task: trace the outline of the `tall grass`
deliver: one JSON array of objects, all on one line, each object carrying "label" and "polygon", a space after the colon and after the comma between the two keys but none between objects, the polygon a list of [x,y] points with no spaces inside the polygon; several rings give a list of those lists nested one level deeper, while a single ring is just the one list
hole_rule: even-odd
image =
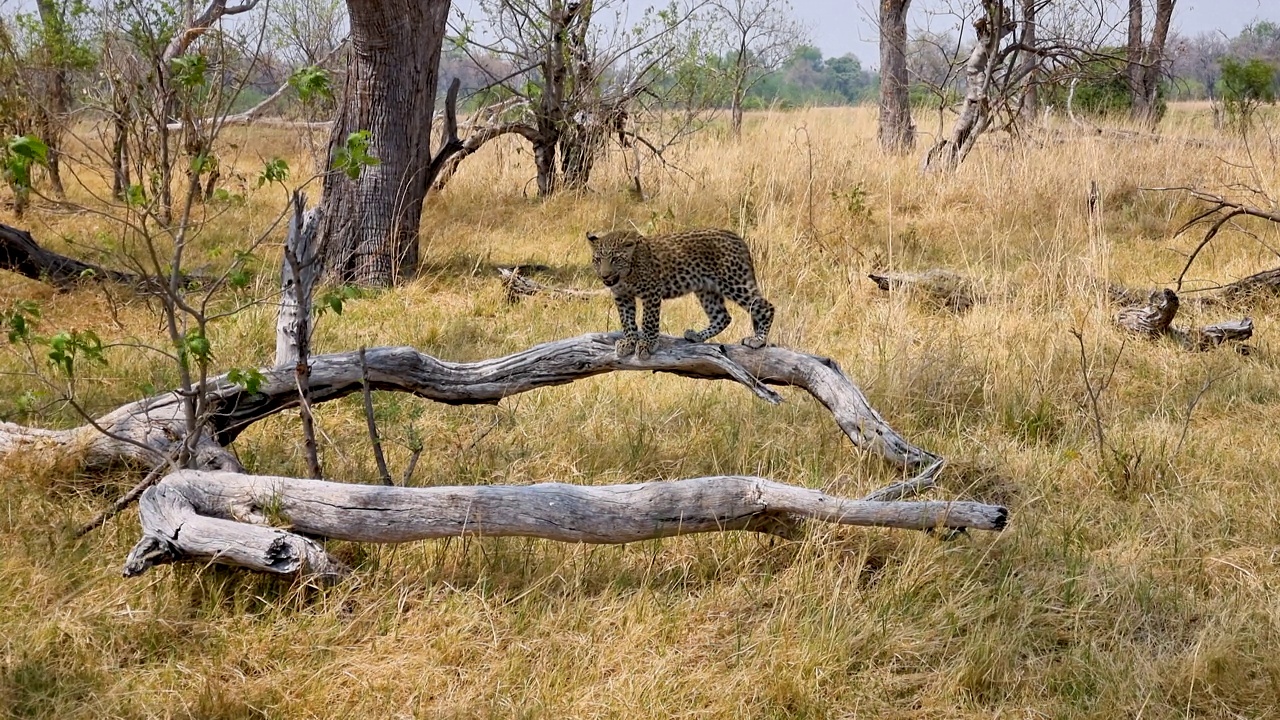
[{"label": "tall grass", "polygon": [[[896,429],[952,461],[941,495],[1009,504],[1010,529],[947,543],[916,532],[815,527],[797,544],[731,533],[597,548],[518,539],[476,539],[334,549],[359,569],[350,580],[327,590],[213,567],[164,567],[138,581],[117,575],[138,528],[129,513],[78,542],[70,531],[137,478],[126,473],[85,477],[30,456],[6,460],[0,488],[0,713],[18,717],[554,717],[1266,717],[1280,708],[1280,490],[1274,480],[1280,465],[1280,375],[1270,341],[1276,302],[1205,311],[1187,303],[1189,321],[1249,313],[1259,328],[1254,354],[1187,353],[1168,343],[1125,340],[1111,324],[1104,280],[1140,287],[1169,283],[1196,238],[1171,236],[1196,207],[1182,196],[1141,187],[1231,182],[1244,149],[1213,137],[1199,111],[1175,108],[1159,144],[1104,136],[987,143],[953,175],[920,175],[914,158],[883,158],[874,145],[874,114],[857,108],[752,114],[741,143],[710,132],[644,175],[648,200],[634,201],[621,157],[603,164],[588,193],[533,200],[531,156],[518,144],[497,144],[472,158],[423,214],[423,268],[411,283],[354,301],[319,321],[315,351],[404,343],[448,359],[488,358],[546,340],[617,327],[611,301],[538,297],[507,305],[492,266],[534,262],[552,267],[548,281],[592,287],[584,231],[632,223],[647,231],[709,224],[741,231],[754,248],[765,293],[778,307],[775,342],[835,357]],[[821,407],[794,392],[776,409],[727,384],[625,372],[511,398],[497,407],[451,408],[382,393],[375,398],[394,473],[418,438],[426,448],[414,484],[613,483],[741,471],[856,496],[893,479],[894,469],[846,443]],[[37,298],[46,328],[92,328],[106,340],[158,343],[163,335],[144,299],[90,287],[59,295],[39,283],[0,277],[0,302]],[[973,277],[986,301],[960,315],[874,289],[864,272],[948,267]],[[358,398],[317,407],[325,472],[351,482],[376,480]],[[151,353],[119,346],[83,390],[98,412],[172,384],[172,370]],[[1192,276],[1203,286],[1276,265],[1277,228],[1244,222],[1201,254]],[[234,446],[252,472],[306,473],[296,416],[286,414],[255,425]],[[285,204],[282,192],[263,189],[221,213],[199,240],[206,263],[216,266]],[[220,368],[269,362],[274,311],[263,305],[216,326],[212,343]],[[4,356],[0,408],[5,419],[50,426],[79,424],[73,414],[32,390],[16,356]],[[36,207],[26,223],[41,241],[80,253],[114,231],[95,216]],[[282,153],[296,169],[307,163],[307,144],[283,131],[248,129],[231,134],[237,170],[251,179],[261,158]],[[705,321],[694,299],[664,304],[664,332],[675,334]],[[1082,332],[1088,376],[1115,375],[1091,412],[1073,330]],[[278,278],[278,245],[245,297],[271,294]],[[1102,190],[1102,231],[1091,234],[1085,204],[1090,180]],[[1275,189],[1280,180],[1273,162],[1249,179]],[[744,336],[750,320],[735,307],[729,340]],[[1112,452],[1099,454],[1093,432],[1099,419]]]}]

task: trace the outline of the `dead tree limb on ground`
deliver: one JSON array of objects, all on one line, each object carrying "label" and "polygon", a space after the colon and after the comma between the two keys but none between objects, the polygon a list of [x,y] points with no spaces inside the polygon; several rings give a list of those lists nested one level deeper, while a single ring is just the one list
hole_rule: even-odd
[{"label": "dead tree limb on ground", "polygon": [[1185,349],[1195,351],[1204,351],[1228,342],[1242,343],[1252,337],[1253,321],[1247,318],[1200,327],[1175,328],[1171,324],[1180,306],[1180,300],[1172,289],[1151,292],[1147,304],[1123,308],[1117,315],[1116,322],[1125,329],[1152,339],[1167,336],[1171,337]]},{"label": "dead tree limb on ground", "polygon": [[[1009,517],[1006,508],[973,502],[886,502],[846,499],[757,477],[725,476],[615,486],[583,486],[553,483],[524,486],[400,488],[230,473],[178,471],[144,493],[140,505],[143,536],[128,555],[123,575],[136,576],[158,564],[179,561],[216,562],[276,574],[299,574],[322,578],[338,578],[348,570],[308,536],[362,542],[395,543],[432,538],[464,536],[528,536],[568,542],[615,544],[694,533],[745,530],[790,535],[798,517],[842,524],[917,529],[962,529],[1003,530]],[[288,529],[268,525],[270,521],[287,522]]]},{"label": "dead tree limb on ground", "polygon": [[110,281],[138,286],[142,282],[138,276],[105,268],[56,253],[41,247],[29,232],[0,223],[0,268],[21,274],[31,279],[49,283],[59,289],[67,289],[88,280]]},{"label": "dead tree limb on ground", "polygon": [[1230,301],[1246,298],[1256,295],[1280,296],[1280,267],[1259,272],[1226,285],[1218,289],[1210,299]]},{"label": "dead tree limb on ground", "polygon": [[893,289],[906,289],[917,293],[924,298],[956,312],[962,312],[972,307],[979,299],[971,281],[958,273],[941,269],[933,269],[918,273],[902,273],[888,272],[867,274],[869,278],[882,290],[887,292]]},{"label": "dead tree limb on ground", "polygon": [[[859,389],[832,359],[778,347],[755,350],[738,345],[697,344],[664,335],[650,359],[618,358],[613,347],[620,333],[599,333],[548,342],[507,356],[471,362],[446,362],[409,347],[379,347],[366,350],[369,386],[375,390],[407,392],[429,400],[455,405],[495,404],[504,397],[618,371],[664,372],[697,379],[734,380],[772,404],[782,399],[769,385],[801,387],[822,403],[851,442],[907,469],[935,467],[941,458],[908,442],[882,419]],[[62,453],[85,467],[101,467],[131,461],[150,467],[161,460],[186,436],[179,394],[170,392],[125,405],[80,428],[53,431],[0,422],[0,456],[18,452]],[[252,392],[223,375],[208,381],[209,420],[196,452],[199,469],[243,470],[227,446],[251,424],[299,404],[294,368],[261,368],[261,380]],[[362,370],[357,351],[312,356],[309,386],[312,403],[317,405],[360,392]]]},{"label": "dead tree limb on ground", "polygon": [[522,297],[545,293],[579,299],[611,296],[611,291],[605,288],[590,290],[583,290],[571,288],[558,288],[538,282],[524,275],[519,267],[511,268],[498,268],[508,303],[515,303]]}]

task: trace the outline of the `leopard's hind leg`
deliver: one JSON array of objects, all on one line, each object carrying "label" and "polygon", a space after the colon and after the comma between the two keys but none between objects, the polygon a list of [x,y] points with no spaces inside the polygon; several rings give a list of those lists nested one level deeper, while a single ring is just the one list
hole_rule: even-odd
[{"label": "leopard's hind leg", "polygon": [[722,332],[731,323],[731,318],[725,306],[724,298],[719,292],[703,290],[696,293],[701,304],[709,319],[709,327],[701,332],[691,329],[686,330],[684,334],[685,339],[691,342],[701,343],[706,341]]}]

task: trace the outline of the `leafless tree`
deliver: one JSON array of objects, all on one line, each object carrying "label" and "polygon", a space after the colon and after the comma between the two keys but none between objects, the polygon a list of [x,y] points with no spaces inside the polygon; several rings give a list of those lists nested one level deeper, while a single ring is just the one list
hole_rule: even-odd
[{"label": "leafless tree", "polygon": [[273,0],[267,11],[267,26],[273,54],[291,71],[308,66],[317,66],[342,43],[348,32],[348,22],[346,8],[341,0]]},{"label": "leafless tree", "polygon": [[559,190],[584,188],[609,138],[614,136],[624,148],[635,150],[638,142],[659,157],[665,145],[692,126],[686,122],[663,140],[651,141],[639,133],[637,116],[651,99],[664,104],[682,93],[688,105],[658,111],[687,115],[698,104],[698,88],[682,84],[679,65],[692,59],[702,32],[689,31],[698,20],[694,5],[675,5],[646,13],[638,23],[629,26],[621,2],[605,0],[575,4],[561,0],[483,0],[476,18],[458,14],[453,25],[459,44],[490,79],[480,95],[491,100],[476,116],[455,163],[495,138],[510,134],[520,135],[532,144],[539,196],[547,196]]},{"label": "leafless tree", "polygon": [[1105,0],[1039,0],[1011,5],[1002,0],[980,0],[974,8],[963,5],[953,8],[952,13],[972,26],[973,38],[963,65],[964,91],[952,129],[932,146],[922,163],[926,169],[954,169],[969,153],[980,136],[992,128],[1015,129],[1018,122],[1030,119],[1024,109],[1042,86],[1062,83],[1078,75],[1089,60],[1107,57],[1105,48],[1116,34],[1106,15]]},{"label": "leafless tree", "polygon": [[735,136],[740,135],[743,118],[743,103],[750,90],[764,78],[780,69],[807,37],[806,29],[792,17],[790,3],[767,0],[710,0],[709,4],[722,35],[726,53],[726,72],[730,96],[731,124]]}]

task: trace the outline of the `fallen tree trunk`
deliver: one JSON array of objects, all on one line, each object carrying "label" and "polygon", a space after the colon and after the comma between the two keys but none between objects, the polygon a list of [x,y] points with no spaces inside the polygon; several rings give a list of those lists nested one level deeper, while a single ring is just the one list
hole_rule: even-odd
[{"label": "fallen tree trunk", "polygon": [[1221,287],[1215,294],[1213,299],[1236,300],[1249,297],[1256,294],[1273,296],[1280,295],[1280,268],[1273,268],[1249,276]]},{"label": "fallen tree trunk", "polygon": [[[1003,530],[1009,517],[1006,508],[972,502],[883,502],[842,498],[757,477],[725,476],[615,486],[582,486],[553,483],[525,486],[401,488],[231,473],[178,471],[145,492],[139,504],[143,535],[126,560],[124,576],[138,576],[157,564],[184,561],[216,562],[271,573],[337,577],[348,570],[308,536],[363,542],[394,543],[433,538],[465,536],[527,536],[568,542],[623,543],[687,534],[739,530],[786,534],[798,517],[842,524],[917,529],[962,529]],[[265,524],[269,521],[288,522],[288,530]]]},{"label": "fallen tree trunk", "polygon": [[543,284],[525,276],[519,267],[511,268],[499,267],[498,271],[501,278],[507,302],[514,303],[524,296],[532,296],[541,293],[545,293],[577,299],[588,299],[612,295],[611,291],[606,288],[591,290],[583,290],[572,288],[559,288]]},{"label": "fallen tree trunk", "polygon": [[[767,385],[802,387],[828,409],[843,432],[855,445],[873,451],[903,468],[937,467],[941,458],[907,441],[883,420],[863,394],[832,359],[778,347],[754,349],[739,345],[697,344],[664,335],[649,359],[618,358],[614,348],[620,333],[596,333],[549,342],[504,357],[461,363],[440,360],[410,347],[373,347],[366,351],[368,385],[375,390],[404,392],[451,405],[495,404],[504,397],[618,371],[664,372],[698,379],[735,380],[769,403],[778,403],[782,398]],[[29,451],[69,453],[85,468],[102,467],[128,461],[150,466],[168,457],[186,435],[181,396],[172,391],[125,405],[80,428],[50,431],[0,422],[0,455]],[[196,466],[202,470],[243,470],[226,446],[251,424],[299,404],[294,367],[260,369],[262,379],[253,393],[222,376],[210,380],[207,389],[210,414],[196,453]],[[316,405],[362,391],[362,372],[358,351],[312,356],[309,386],[312,403]]]},{"label": "fallen tree trunk", "polygon": [[871,273],[867,276],[883,291],[907,289],[918,293],[924,298],[943,307],[960,313],[971,308],[979,298],[970,280],[962,275],[945,269],[932,269],[923,272],[915,273],[899,273],[893,272]]},{"label": "fallen tree trunk", "polygon": [[0,268],[21,274],[31,279],[46,282],[60,289],[66,289],[87,280],[103,280],[135,285],[142,283],[139,276],[109,269],[50,251],[40,246],[29,232],[0,223]]}]

